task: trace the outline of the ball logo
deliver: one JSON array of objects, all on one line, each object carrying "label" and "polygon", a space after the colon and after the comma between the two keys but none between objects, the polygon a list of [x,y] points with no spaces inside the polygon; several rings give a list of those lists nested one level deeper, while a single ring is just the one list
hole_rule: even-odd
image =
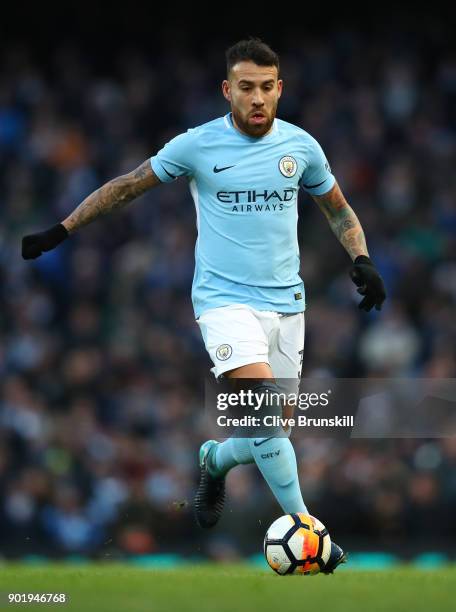
[{"label": "ball logo", "polygon": [[285,177],[290,178],[296,174],[297,170],[297,163],[295,159],[291,156],[285,156],[280,159],[279,163],[279,167],[280,171]]},{"label": "ball logo", "polygon": [[228,360],[232,353],[232,347],[228,344],[222,344],[217,348],[216,355],[217,359],[218,359],[222,361]]}]

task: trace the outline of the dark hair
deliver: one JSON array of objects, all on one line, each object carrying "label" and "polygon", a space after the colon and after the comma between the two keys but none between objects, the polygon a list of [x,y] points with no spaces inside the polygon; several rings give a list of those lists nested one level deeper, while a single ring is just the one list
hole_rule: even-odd
[{"label": "dark hair", "polygon": [[260,66],[276,66],[279,71],[279,56],[265,43],[261,39],[252,37],[248,39],[239,41],[229,48],[226,52],[227,74],[228,74],[234,65],[242,61],[251,61]]}]

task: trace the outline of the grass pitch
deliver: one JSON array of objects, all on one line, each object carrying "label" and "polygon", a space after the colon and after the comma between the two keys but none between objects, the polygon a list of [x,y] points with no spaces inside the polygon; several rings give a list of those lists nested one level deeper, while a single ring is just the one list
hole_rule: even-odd
[{"label": "grass pitch", "polygon": [[[57,564],[53,565],[27,566],[19,564],[6,564],[0,567],[0,610],[17,609],[44,609],[107,612],[172,612],[249,612],[253,611],[314,612],[325,610],[332,612],[439,612],[456,610],[456,568],[427,571],[404,567],[397,569],[375,572],[344,569],[331,576],[320,575],[313,577],[291,576],[280,577],[272,572],[241,565],[206,564],[185,566],[174,569],[146,569],[117,564],[95,564],[82,566]],[[7,592],[67,593],[70,602],[64,604],[7,604]]]}]

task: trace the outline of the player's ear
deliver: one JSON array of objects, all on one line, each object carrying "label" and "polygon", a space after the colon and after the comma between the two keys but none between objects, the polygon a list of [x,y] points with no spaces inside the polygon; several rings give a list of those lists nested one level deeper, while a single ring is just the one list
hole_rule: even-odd
[{"label": "player's ear", "polygon": [[278,95],[279,99],[282,93],[283,86],[283,82],[282,79],[279,79],[278,82]]},{"label": "player's ear", "polygon": [[222,83],[222,91],[225,98],[230,102],[231,102],[231,97],[230,84],[228,80],[224,80]]}]

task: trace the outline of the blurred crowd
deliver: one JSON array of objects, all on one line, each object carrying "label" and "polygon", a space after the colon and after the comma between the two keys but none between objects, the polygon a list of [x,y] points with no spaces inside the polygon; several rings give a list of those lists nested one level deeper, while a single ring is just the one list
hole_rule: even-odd
[{"label": "blurred crowd", "polygon": [[[92,191],[111,178],[134,169],[176,134],[229,111],[219,89],[224,75],[223,47],[213,40],[209,51],[171,46],[154,55],[132,45],[115,49],[101,66],[81,44],[62,44],[44,57],[25,44],[8,45],[0,57],[0,555],[79,554],[101,557],[173,551],[228,559],[260,550],[265,529],[281,512],[254,466],[236,468],[228,478],[228,509],[215,533],[201,533],[193,522],[191,503],[198,477],[197,450],[207,436],[201,391],[211,366],[193,317],[190,297],[196,232],[194,207],[185,180],[161,186],[131,204],[127,210],[93,223],[41,258],[26,262],[20,258],[20,237],[58,223]],[[347,28],[322,38],[283,39],[279,51],[284,85],[278,116],[303,127],[321,142],[336,177],[366,231],[369,250],[386,283],[388,295],[383,311],[365,314],[356,309],[359,297],[347,274],[351,263],[312,200],[303,193],[300,202],[299,235],[307,303],[303,376],[445,378],[456,377],[456,56],[445,43],[448,31],[444,25],[427,31],[366,36]],[[456,539],[456,439],[346,441],[295,437],[304,500],[344,546],[377,549],[398,546],[454,547]]]}]

